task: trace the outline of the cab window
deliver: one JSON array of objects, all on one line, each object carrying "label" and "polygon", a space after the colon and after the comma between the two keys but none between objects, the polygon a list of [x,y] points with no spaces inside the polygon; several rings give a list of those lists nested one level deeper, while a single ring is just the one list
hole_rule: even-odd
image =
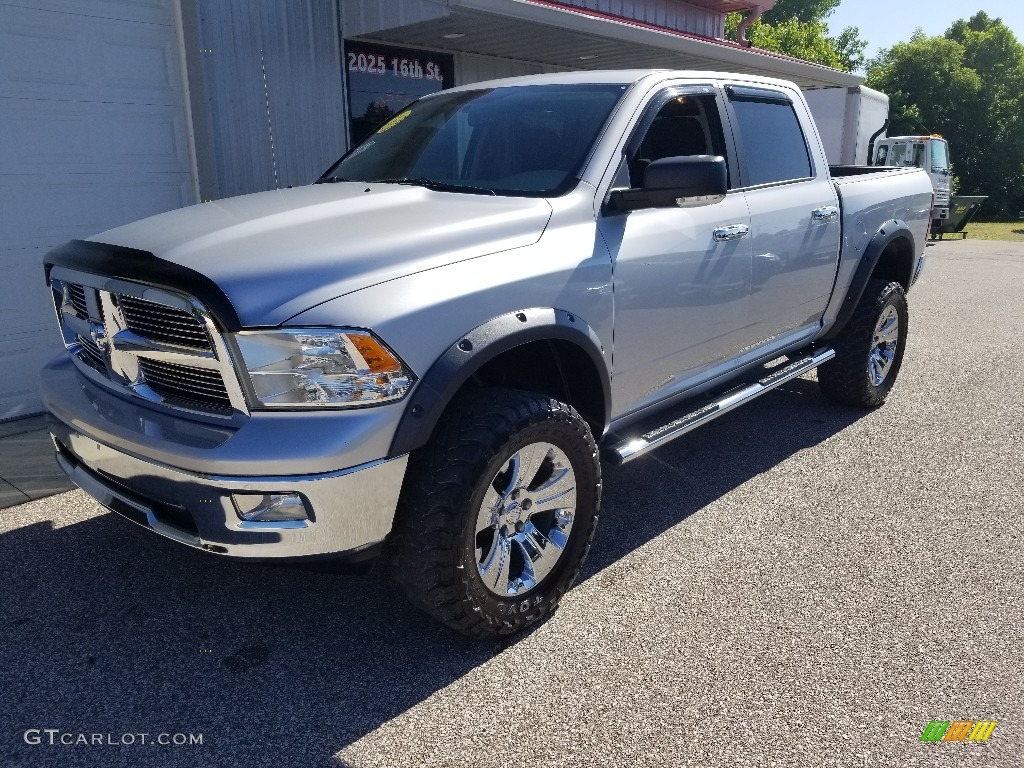
[{"label": "cab window", "polygon": [[898,143],[893,145],[892,149],[889,155],[888,166],[902,167],[910,164],[909,151],[909,145],[906,143]]},{"label": "cab window", "polygon": [[746,174],[744,182],[745,186],[754,186],[809,178],[813,176],[811,161],[805,138],[793,105],[784,94],[770,91],[761,92],[757,89],[733,88],[730,92],[730,99],[735,121],[739,156],[743,159]]},{"label": "cab window", "polygon": [[918,143],[914,145],[913,165],[919,168],[925,168],[925,145],[922,143]]},{"label": "cab window", "polygon": [[[654,161],[669,157],[702,155],[727,156],[721,121],[715,96],[707,94],[673,96],[660,107],[641,139],[627,156],[627,165],[630,187],[637,188],[642,186],[644,169]],[[734,177],[730,170],[729,174],[730,180]]]}]

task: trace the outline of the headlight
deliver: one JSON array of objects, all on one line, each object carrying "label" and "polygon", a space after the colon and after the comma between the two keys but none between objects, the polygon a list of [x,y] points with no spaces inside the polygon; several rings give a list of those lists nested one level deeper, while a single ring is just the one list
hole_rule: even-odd
[{"label": "headlight", "polygon": [[251,382],[258,407],[334,406],[339,407],[379,403],[401,399],[412,385],[414,377],[397,356],[369,332],[349,329],[306,328],[266,331],[239,332],[235,337]]}]

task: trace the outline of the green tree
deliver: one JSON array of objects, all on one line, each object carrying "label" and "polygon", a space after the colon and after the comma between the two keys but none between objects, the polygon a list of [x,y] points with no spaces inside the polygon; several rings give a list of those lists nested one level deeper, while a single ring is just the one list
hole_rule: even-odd
[{"label": "green tree", "polygon": [[839,69],[843,67],[843,60],[831,39],[827,36],[828,28],[823,22],[801,22],[796,19],[787,19],[776,24],[760,23],[752,24],[746,37],[754,47],[784,53],[793,57]]},{"label": "green tree", "polygon": [[949,140],[960,193],[989,195],[983,210],[993,216],[1014,216],[1024,205],[1024,90],[1024,47],[1001,21],[981,13],[953,24],[943,37],[926,37],[919,29],[909,40],[882,51],[868,65],[867,84],[890,96],[890,135],[939,132]]},{"label": "green tree", "polygon": [[858,27],[846,27],[836,36],[830,39],[838,54],[841,62],[840,68],[850,72],[861,70],[866,63],[865,52],[868,42],[860,37],[860,31]]},{"label": "green tree", "polygon": [[[851,72],[864,65],[864,51],[868,43],[861,39],[859,29],[855,27],[847,27],[837,36],[831,37],[825,20],[838,6],[841,0],[779,0],[773,9],[748,28],[747,38],[753,46]],[[742,14],[734,13],[726,17],[726,38],[734,41]]]},{"label": "green tree", "polygon": [[1024,45],[1018,42],[1013,32],[1000,20],[980,11],[969,19],[956,21],[945,34],[945,38],[961,44],[964,50],[964,64],[977,72],[981,79],[988,106],[985,134],[978,136],[971,147],[972,163],[964,170],[970,173],[968,180],[982,194],[989,194],[993,198],[986,207],[994,213],[1015,216],[1024,205],[1024,195],[1021,191],[1024,180]]},{"label": "green tree", "polygon": [[819,22],[831,15],[840,6],[841,0],[778,0],[772,9],[764,14],[762,18],[764,22],[773,25],[787,20],[794,19],[800,22]]}]

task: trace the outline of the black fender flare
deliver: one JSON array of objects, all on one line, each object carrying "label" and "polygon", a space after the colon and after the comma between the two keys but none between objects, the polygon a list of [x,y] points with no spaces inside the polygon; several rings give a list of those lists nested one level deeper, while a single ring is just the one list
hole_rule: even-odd
[{"label": "black fender flare", "polygon": [[609,421],[611,404],[610,375],[600,340],[592,328],[576,314],[554,308],[528,308],[498,316],[476,327],[450,346],[432,365],[416,386],[407,404],[392,441],[388,457],[400,456],[425,445],[442,413],[456,393],[483,365],[509,350],[534,341],[557,340],[570,342],[584,351],[596,367],[602,388],[605,426]]},{"label": "black fender flare", "polygon": [[[863,253],[831,328],[818,339],[822,341],[827,341],[837,336],[853,314],[875,269],[881,256],[891,243],[899,239],[905,239],[910,243],[911,255],[915,252],[915,242],[913,234],[905,221],[893,219],[885,222],[870,240]],[[911,258],[907,273],[900,281],[904,286],[910,286],[913,280],[915,259]]]}]

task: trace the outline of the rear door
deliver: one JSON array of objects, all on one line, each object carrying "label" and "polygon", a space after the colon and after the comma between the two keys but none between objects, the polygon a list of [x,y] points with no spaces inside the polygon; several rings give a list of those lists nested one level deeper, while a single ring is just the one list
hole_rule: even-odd
[{"label": "rear door", "polygon": [[808,114],[793,92],[780,88],[734,84],[725,87],[740,166],[739,171],[751,222],[752,271],[748,337],[752,346],[764,346],[802,332],[812,333],[818,326],[834,284],[840,245],[839,201],[820,150],[812,147],[809,140],[816,136]]}]

